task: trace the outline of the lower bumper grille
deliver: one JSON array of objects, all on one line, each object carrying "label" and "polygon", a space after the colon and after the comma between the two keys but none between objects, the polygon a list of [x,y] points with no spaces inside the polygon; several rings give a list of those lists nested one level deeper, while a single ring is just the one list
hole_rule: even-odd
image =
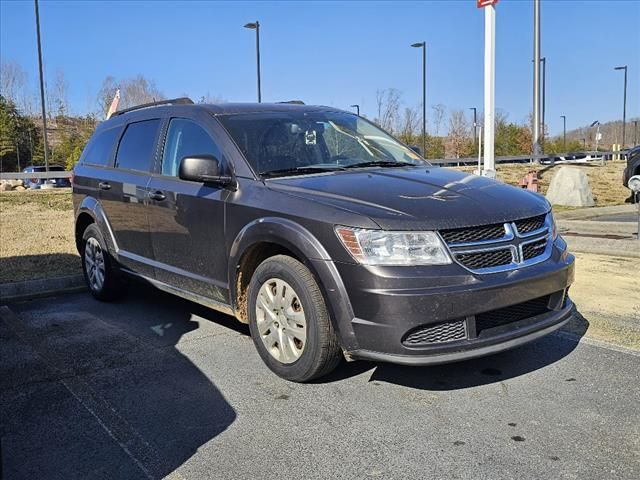
[{"label": "lower bumper grille", "polygon": [[409,332],[405,337],[402,343],[408,346],[415,346],[419,345],[444,343],[454,341],[466,339],[466,330],[464,320],[456,320],[454,321],[419,327]]},{"label": "lower bumper grille", "polygon": [[493,328],[505,325],[532,317],[549,312],[549,307],[550,295],[541,297],[525,302],[507,307],[479,314],[475,316],[476,326],[476,331],[478,335],[484,330]]},{"label": "lower bumper grille", "polygon": [[[476,338],[484,331],[499,327],[537,316],[549,312],[555,308],[565,307],[566,298],[563,290],[555,293],[510,306],[471,316],[466,319],[460,319],[417,327],[409,331],[402,340],[402,344],[408,347],[414,347],[438,344]],[[473,324],[469,322],[475,322],[475,335],[471,337],[467,334],[474,331]]]}]

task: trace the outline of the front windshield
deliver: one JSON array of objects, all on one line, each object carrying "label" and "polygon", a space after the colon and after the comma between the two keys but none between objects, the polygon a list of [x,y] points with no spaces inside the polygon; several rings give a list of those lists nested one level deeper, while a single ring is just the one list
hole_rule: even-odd
[{"label": "front windshield", "polygon": [[422,165],[426,163],[419,155],[361,117],[352,114],[340,112],[301,112],[238,113],[218,117],[256,172],[261,175],[271,177],[312,173],[316,172],[373,166],[396,167],[411,165]]}]

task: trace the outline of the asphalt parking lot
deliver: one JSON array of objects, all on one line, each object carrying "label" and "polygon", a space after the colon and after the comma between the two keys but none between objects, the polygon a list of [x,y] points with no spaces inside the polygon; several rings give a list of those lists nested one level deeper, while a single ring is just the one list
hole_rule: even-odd
[{"label": "asphalt parking lot", "polygon": [[260,361],[245,327],[225,316],[143,286],[132,286],[130,295],[118,303],[102,305],[83,293],[10,305],[0,311],[0,349],[1,479],[145,479],[376,478],[392,479],[425,478],[576,478],[581,479],[640,478],[640,355],[613,349],[564,335],[552,335],[527,346],[479,360],[438,367],[413,368],[360,362],[345,364],[320,383],[304,385],[288,383],[271,374]]}]

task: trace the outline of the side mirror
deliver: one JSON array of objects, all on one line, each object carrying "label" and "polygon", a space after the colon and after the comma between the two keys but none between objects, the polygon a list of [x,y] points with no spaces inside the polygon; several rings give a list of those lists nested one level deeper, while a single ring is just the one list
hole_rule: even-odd
[{"label": "side mirror", "polygon": [[411,145],[410,148],[412,150],[418,154],[418,155],[422,156],[422,150],[419,146],[413,145]]},{"label": "side mirror", "polygon": [[210,183],[225,186],[231,185],[235,182],[232,177],[227,175],[221,175],[220,163],[218,159],[211,155],[195,155],[185,157],[181,160],[179,168],[179,178],[183,180],[199,182]]}]

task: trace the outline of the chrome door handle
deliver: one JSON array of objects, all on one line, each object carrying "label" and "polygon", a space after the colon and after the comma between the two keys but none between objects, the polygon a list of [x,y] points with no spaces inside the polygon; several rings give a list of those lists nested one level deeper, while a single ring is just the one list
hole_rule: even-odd
[{"label": "chrome door handle", "polygon": [[148,197],[153,200],[160,201],[164,200],[166,197],[167,196],[160,191],[153,191],[155,192],[150,192],[148,193]]}]

